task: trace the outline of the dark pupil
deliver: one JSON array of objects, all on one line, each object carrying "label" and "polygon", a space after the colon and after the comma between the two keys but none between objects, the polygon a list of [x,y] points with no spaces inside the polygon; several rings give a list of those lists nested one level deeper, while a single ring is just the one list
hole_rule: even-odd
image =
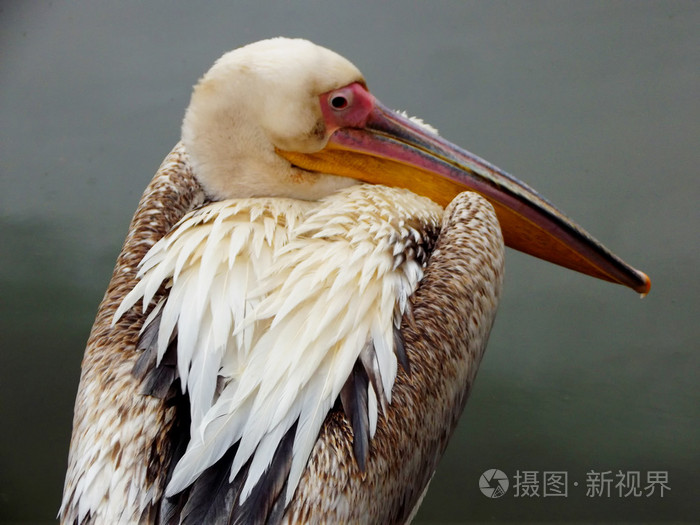
[{"label": "dark pupil", "polygon": [[338,96],[334,96],[331,100],[331,104],[333,108],[338,109],[342,109],[346,107],[347,107],[348,103],[347,99],[343,96],[337,95]]}]

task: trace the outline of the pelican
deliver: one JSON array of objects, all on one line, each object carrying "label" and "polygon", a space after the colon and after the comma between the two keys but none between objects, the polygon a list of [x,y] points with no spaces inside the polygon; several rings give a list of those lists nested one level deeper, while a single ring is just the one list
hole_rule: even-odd
[{"label": "pelican", "polygon": [[183,123],[181,140],[163,162],[140,201],[87,344],[75,407],[72,437],[60,516],[62,523],[397,523],[411,521],[466,402],[493,322],[501,288],[505,244],[557,264],[646,293],[651,285],[648,276],[624,263],[525,184],[487,162],[441,138],[429,124],[388,109],[372,96],[358,68],[334,52],[301,39],[278,38],[253,43],[223,55],[195,86]]}]

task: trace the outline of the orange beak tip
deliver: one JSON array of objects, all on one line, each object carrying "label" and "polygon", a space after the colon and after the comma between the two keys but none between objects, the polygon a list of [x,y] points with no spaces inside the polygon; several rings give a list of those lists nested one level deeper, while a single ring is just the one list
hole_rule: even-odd
[{"label": "orange beak tip", "polygon": [[649,276],[641,271],[639,272],[643,278],[644,284],[644,286],[639,289],[640,294],[640,298],[642,298],[642,299],[648,295],[650,291],[651,286],[651,282]]}]

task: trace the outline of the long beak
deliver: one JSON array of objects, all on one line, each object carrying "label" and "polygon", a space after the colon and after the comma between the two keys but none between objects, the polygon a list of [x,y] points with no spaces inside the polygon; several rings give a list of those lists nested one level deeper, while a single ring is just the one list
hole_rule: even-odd
[{"label": "long beak", "polygon": [[385,107],[374,98],[372,108],[361,127],[342,127],[332,134],[326,147],[317,153],[307,154],[282,151],[278,152],[296,165],[307,170],[352,177],[366,182],[406,188],[445,206],[459,193],[466,190],[477,191],[493,205],[502,229],[506,245],[545,260],[598,278],[627,286],[644,295],[650,291],[650,281],[647,275],[625,263],[531,188],[504,171],[432,133],[412,121]]}]

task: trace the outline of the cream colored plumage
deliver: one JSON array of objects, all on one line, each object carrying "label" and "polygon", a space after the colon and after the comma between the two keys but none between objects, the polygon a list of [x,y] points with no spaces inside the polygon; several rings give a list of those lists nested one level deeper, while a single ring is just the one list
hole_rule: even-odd
[{"label": "cream colored plumage", "polygon": [[[409,247],[421,243],[424,230],[437,231],[442,212],[439,206],[406,190],[375,186],[359,185],[340,191],[313,203],[290,199],[240,199],[214,203],[185,216],[142,260],[138,283],[126,297],[114,317],[115,322],[140,299],[146,312],[155,293],[165,284],[169,295],[156,305],[160,318],[157,364],[163,358],[174,329],[177,334],[177,362],[184,393],[189,392],[192,422],[189,448],[176,467],[166,493],[171,496],[183,490],[240,439],[230,478],[234,478],[252,455],[253,459],[241,497],[243,502],[270,463],[283,434],[299,419],[286,501],[290,501],[321,426],[365,345],[373,344],[381,382],[379,404],[372,384],[367,385],[372,425],[376,429],[377,407],[389,404],[398,367],[394,349],[394,332],[422,275],[422,262]],[[221,389],[215,395],[217,379]]]}]

